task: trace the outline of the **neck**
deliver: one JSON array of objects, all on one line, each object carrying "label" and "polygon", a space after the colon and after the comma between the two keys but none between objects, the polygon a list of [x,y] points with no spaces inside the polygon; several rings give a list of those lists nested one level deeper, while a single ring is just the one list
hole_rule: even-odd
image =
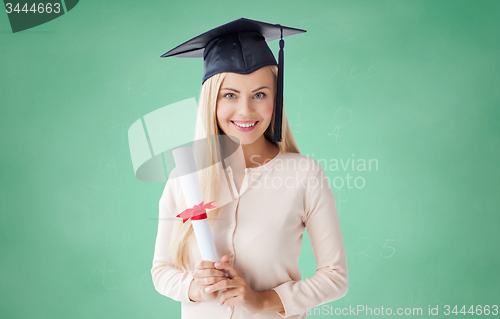
[{"label": "neck", "polygon": [[250,168],[255,167],[261,166],[267,161],[272,159],[278,154],[279,150],[278,146],[275,145],[269,141],[262,134],[261,137],[251,144],[243,144],[242,149],[244,154],[246,167]]}]

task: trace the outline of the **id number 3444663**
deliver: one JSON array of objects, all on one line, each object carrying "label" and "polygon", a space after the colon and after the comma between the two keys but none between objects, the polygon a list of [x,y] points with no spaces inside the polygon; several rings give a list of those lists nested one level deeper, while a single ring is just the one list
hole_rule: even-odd
[{"label": "id number 3444663", "polygon": [[6,12],[9,13],[16,12],[21,14],[24,13],[56,13],[56,14],[61,12],[61,4],[56,2],[57,3],[37,3],[39,4],[34,3],[28,8],[28,3],[21,4],[23,3],[6,3]]}]

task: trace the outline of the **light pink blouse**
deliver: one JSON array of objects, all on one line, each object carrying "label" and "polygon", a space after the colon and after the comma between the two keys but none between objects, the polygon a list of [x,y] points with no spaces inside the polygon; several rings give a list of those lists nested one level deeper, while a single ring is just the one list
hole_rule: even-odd
[{"label": "light pink blouse", "polygon": [[[169,178],[159,203],[159,223],[151,272],[154,285],[159,293],[181,303],[182,319],[263,318],[306,318],[306,313],[299,312],[342,298],[348,291],[348,275],[345,251],[333,192],[321,166],[316,160],[300,154],[280,152],[276,157],[262,166],[246,169],[240,191],[235,188],[231,167],[226,168],[231,183],[227,183],[226,174],[221,174],[221,185],[225,185],[238,195],[235,200],[227,200],[230,193],[222,189],[219,202],[229,202],[221,208],[217,219],[211,229],[219,258],[227,254],[253,290],[258,291],[275,290],[282,301],[285,311],[281,313],[275,312],[249,314],[237,305],[229,312],[227,306],[218,306],[218,299],[193,303],[188,296],[188,289],[193,278],[192,270],[201,257],[195,239],[190,247],[191,264],[187,272],[174,268],[167,250],[176,216],[175,199],[181,191],[179,178]],[[302,279],[298,264],[302,243],[302,238],[305,226],[308,231],[317,266],[316,273],[310,278]]]}]

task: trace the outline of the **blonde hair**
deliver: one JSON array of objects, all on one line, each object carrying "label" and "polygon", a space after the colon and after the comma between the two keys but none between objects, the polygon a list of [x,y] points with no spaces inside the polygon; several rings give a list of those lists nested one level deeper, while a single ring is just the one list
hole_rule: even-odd
[{"label": "blonde hair", "polygon": [[[219,90],[227,73],[219,73],[209,78],[203,83],[198,104],[198,113],[195,131],[195,140],[200,140],[212,136],[225,134],[217,124],[216,108]],[[219,172],[214,164],[219,162],[221,157],[220,146],[217,138],[208,138],[208,151],[211,157],[202,157],[206,160],[211,161],[210,165],[202,164],[197,167],[209,167],[199,172],[200,185],[204,202],[210,201],[218,198],[219,184],[220,179]],[[194,236],[190,219],[184,223],[179,219],[175,224],[169,249],[175,266],[179,269],[188,269],[190,264],[189,252],[189,248]],[[282,141],[274,144],[278,146],[282,154],[289,152],[301,154],[290,128],[283,104],[282,121]],[[272,142],[272,138],[274,130],[274,122],[275,112],[273,112],[271,122],[268,128],[264,133],[266,139]],[[218,215],[219,207],[206,212],[211,226]],[[185,208],[183,197],[176,199],[179,212]],[[276,88],[276,83],[278,68],[274,65],[268,66],[274,76]]]}]

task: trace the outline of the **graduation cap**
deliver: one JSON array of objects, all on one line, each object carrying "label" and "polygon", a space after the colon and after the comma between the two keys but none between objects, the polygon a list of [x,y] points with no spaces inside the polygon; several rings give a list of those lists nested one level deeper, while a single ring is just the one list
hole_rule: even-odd
[{"label": "graduation cap", "polygon": [[[164,54],[160,57],[191,57],[204,58],[204,70],[202,83],[215,74],[226,72],[242,74],[249,74],[265,66],[272,65],[278,65],[278,73],[275,117],[273,137],[274,142],[281,141],[283,98],[283,73],[284,53],[283,55],[284,42],[283,37],[305,32],[305,30],[282,26],[278,24],[271,24],[244,18],[240,18],[206,32],[187,41]],[[278,64],[266,41],[274,40],[280,38]]]}]

